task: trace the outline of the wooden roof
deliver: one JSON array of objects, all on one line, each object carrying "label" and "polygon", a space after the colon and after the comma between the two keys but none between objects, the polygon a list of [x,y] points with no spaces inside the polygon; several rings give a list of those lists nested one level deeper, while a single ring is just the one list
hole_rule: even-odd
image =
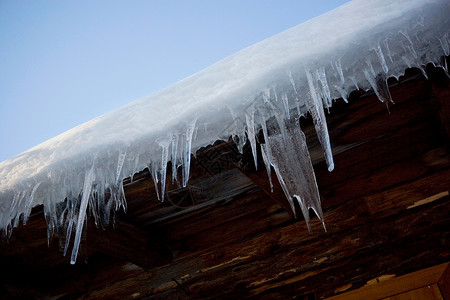
[{"label": "wooden roof", "polygon": [[125,179],[125,189],[128,206],[128,212],[116,214],[116,228],[97,229],[90,218],[87,223],[87,235],[83,237],[77,265],[69,265],[69,257],[63,257],[57,235],[47,247],[47,230],[41,207],[35,208],[28,224],[15,229],[9,242],[0,243],[0,263],[3,277],[0,283],[0,297],[57,298],[131,298],[135,299],[234,298],[238,297],[319,299],[361,287],[371,280],[386,275],[398,276],[450,261],[450,154],[450,94],[449,81],[444,71],[428,66],[428,82],[417,69],[409,70],[400,82],[390,81],[391,91],[395,104],[389,104],[389,110],[370,93],[354,91],[348,104],[339,101],[331,108],[327,118],[335,161],[335,171],[328,172],[310,119],[302,119],[301,126],[307,137],[322,200],[327,232],[316,217],[311,220],[313,234],[309,234],[303,220],[294,218],[275,176],[274,193],[270,192],[267,176],[261,160],[259,170],[255,170],[249,144],[240,155],[232,141],[220,142],[200,150],[193,161],[190,181],[186,190],[169,183],[167,199],[163,204],[157,201],[153,182],[145,170],[132,181]]}]

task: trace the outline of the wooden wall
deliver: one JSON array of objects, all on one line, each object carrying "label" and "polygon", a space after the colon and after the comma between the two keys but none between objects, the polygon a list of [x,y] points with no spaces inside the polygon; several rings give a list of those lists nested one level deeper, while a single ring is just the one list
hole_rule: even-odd
[{"label": "wooden wall", "polygon": [[82,243],[80,256],[76,266],[71,266],[58,250],[58,238],[46,247],[45,223],[40,208],[35,209],[31,224],[16,229],[9,244],[0,244],[0,260],[3,278],[0,284],[0,295],[7,297],[22,296],[34,298],[58,297],[100,299],[110,298],[153,299],[243,298],[318,299],[359,288],[378,278],[394,277],[450,261],[450,146],[450,95],[449,80],[441,70],[429,67],[430,80],[425,80],[418,70],[410,70],[400,82],[391,82],[391,94],[396,104],[389,104],[389,110],[370,93],[354,92],[348,104],[338,101],[327,116],[335,162],[335,171],[328,173],[309,119],[302,120],[302,126],[307,136],[322,199],[327,233],[316,218],[312,217],[313,234],[309,234],[303,220],[293,218],[275,177],[274,193],[270,192],[266,173],[261,162],[259,171],[255,171],[248,146],[241,157],[231,142],[218,143],[199,152],[192,166],[192,179],[187,190],[169,185],[168,201],[160,203],[155,199],[153,182],[144,171],[133,183],[126,181],[126,192],[129,208],[127,214],[118,214],[116,229],[101,230],[90,225]]}]

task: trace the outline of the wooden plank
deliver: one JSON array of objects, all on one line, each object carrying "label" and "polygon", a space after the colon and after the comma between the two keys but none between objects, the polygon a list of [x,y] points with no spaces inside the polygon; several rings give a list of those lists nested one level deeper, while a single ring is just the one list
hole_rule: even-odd
[{"label": "wooden plank", "polygon": [[437,284],[433,284],[425,287],[420,288],[400,294],[382,299],[385,300],[407,300],[416,299],[421,300],[419,299],[441,300],[445,300],[440,292],[439,288]]},{"label": "wooden plank", "polygon": [[445,299],[450,299],[450,264],[449,264],[439,280],[438,283],[439,288],[441,292]]},{"label": "wooden plank", "polygon": [[[450,79],[447,74],[444,74],[444,70],[440,68],[428,68],[426,72],[430,73],[431,83],[431,98],[434,110],[436,108],[436,114],[440,120],[441,126],[446,136],[447,143],[450,143],[450,105],[449,101],[450,97]],[[447,61],[449,61],[449,57],[447,57]]]},{"label": "wooden plank", "polygon": [[[208,295],[224,288],[228,296],[235,294],[247,294],[252,290],[255,295],[278,293],[285,296],[297,293],[319,292],[323,287],[323,279],[333,275],[338,286],[330,284],[322,294],[331,293],[345,282],[351,282],[356,287],[363,279],[367,280],[386,270],[390,269],[397,274],[416,268],[420,268],[429,263],[440,259],[435,254],[448,248],[448,244],[439,244],[449,225],[447,199],[441,199],[416,209],[405,210],[401,213],[383,219],[379,214],[377,221],[371,219],[370,224],[363,220],[361,225],[352,226],[352,221],[335,233],[320,234],[314,238],[305,237],[306,230],[299,230],[297,223],[286,226],[279,230],[232,245],[212,249],[206,253],[190,256],[177,260],[177,265],[168,265],[151,274],[144,272],[136,282],[142,282],[136,287],[131,279],[122,283],[118,282],[111,290],[120,295],[127,292],[120,286],[133,286],[140,294],[153,295],[158,286],[170,286],[173,277],[177,278],[184,288],[197,297]],[[180,293],[180,287],[172,285],[173,295]],[[355,273],[355,268],[360,268],[365,265],[363,274]],[[442,228],[441,232],[433,231],[432,227]],[[108,291],[97,291],[104,296]],[[146,281],[146,287],[139,287]],[[408,228],[403,227],[405,223],[409,224]],[[430,246],[433,252],[428,251]]]},{"label": "wooden plank", "polygon": [[396,129],[371,140],[361,140],[362,144],[343,153],[334,156],[335,168],[332,172],[328,172],[325,163],[320,163],[314,166],[320,188],[341,182],[347,181],[352,178],[367,172],[371,172],[400,160],[411,159],[425,152],[445,144],[440,135],[439,128],[435,122],[425,119],[420,122],[411,123],[408,126]]},{"label": "wooden plank", "polygon": [[[390,280],[380,281],[376,280],[359,289],[338,295],[327,298],[325,299],[334,300],[344,300],[377,299],[383,298],[395,300],[408,299],[407,297],[411,296],[409,293],[408,295],[389,297],[391,296],[404,293],[413,290],[433,285],[439,290],[436,284],[438,282],[449,265],[449,263],[444,263],[439,265],[401,276],[389,279]],[[423,291],[415,293],[415,295],[424,295]],[[434,299],[436,298],[423,297],[418,299]]]},{"label": "wooden plank", "polygon": [[224,204],[220,206],[210,207],[201,211],[197,217],[171,221],[170,223],[156,225],[152,230],[164,232],[172,248],[177,248],[176,257],[192,255],[196,252],[218,247],[236,241],[240,241],[275,227],[280,226],[288,222],[292,222],[291,218],[277,203],[270,201],[263,192],[258,191]]},{"label": "wooden plank", "polygon": [[161,238],[158,238],[158,234],[154,232],[148,232],[137,227],[119,220],[116,220],[114,228],[110,227],[105,230],[98,228],[91,222],[89,222],[87,244],[92,252],[99,251],[122,260],[125,260],[143,268],[148,268],[163,265],[169,263],[172,259],[172,253],[167,246],[167,242]]},{"label": "wooden plank", "polygon": [[450,167],[450,157],[446,148],[443,147],[434,149],[423,154],[416,159],[409,159],[391,164],[385,167],[379,169],[375,172],[367,173],[355,177],[351,180],[331,185],[325,188],[321,188],[321,194],[324,198],[322,204],[324,209],[337,205],[343,201],[365,196],[376,193],[394,186],[424,177],[435,172]]},{"label": "wooden plank", "polygon": [[278,204],[293,218],[297,215],[297,217],[302,218],[301,209],[297,206],[299,205],[295,206],[295,213],[292,209],[274,172],[273,167],[271,171],[272,191],[271,189],[267,173],[265,169],[258,172],[250,172],[240,168],[240,171],[265,193],[267,197],[268,197]]}]

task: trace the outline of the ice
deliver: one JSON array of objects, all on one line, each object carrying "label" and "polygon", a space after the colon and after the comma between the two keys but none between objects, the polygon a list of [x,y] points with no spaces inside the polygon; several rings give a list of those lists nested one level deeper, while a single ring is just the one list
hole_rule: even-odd
[{"label": "ice", "polygon": [[307,78],[310,93],[306,99],[306,103],[308,110],[311,114],[319,141],[323,148],[325,153],[325,159],[327,163],[328,167],[328,171],[332,171],[334,169],[334,165],[328,130],[324,113],[322,101],[319,97],[317,84],[317,80],[320,80],[320,76],[321,72],[316,72],[318,78],[313,79],[312,74],[307,70],[305,70]]},{"label": "ice", "polygon": [[122,179],[121,173],[123,165],[125,160],[126,152],[121,152],[119,156],[117,165],[115,181],[116,181],[116,184],[120,184],[119,183]]},{"label": "ice", "polygon": [[[266,169],[269,181],[271,192],[273,192],[273,186],[271,174],[271,164],[270,166],[271,157],[270,148],[265,147],[265,144],[261,144],[261,148],[262,156]],[[261,125],[265,142],[268,141],[268,131],[266,121],[269,117],[269,114],[267,114],[265,109],[264,108],[260,108],[259,107],[258,112],[261,117]]]},{"label": "ice", "polygon": [[186,128],[186,132],[183,136],[183,138],[185,146],[183,154],[182,175],[183,173],[182,180],[182,187],[186,187],[190,172],[190,165],[192,149],[192,139],[195,128],[196,120],[195,118]]},{"label": "ice", "polygon": [[387,74],[389,70],[387,65],[381,48],[379,44],[378,44],[376,48],[374,49],[379,59],[382,66],[384,72]]},{"label": "ice", "polygon": [[33,207],[42,204],[47,224],[49,241],[55,232],[67,251],[71,236],[75,233],[71,261],[75,262],[82,231],[89,212],[99,227],[110,223],[111,214],[120,209],[127,210],[122,180],[148,168],[160,199],[165,196],[167,162],[172,161],[172,181],[177,180],[177,167],[181,166],[181,185],[186,187],[190,174],[191,155],[201,148],[217,140],[232,137],[241,153],[248,137],[256,163],[256,136],[261,128],[265,139],[261,146],[262,157],[270,179],[272,166],[294,210],[297,204],[308,221],[310,208],[323,221],[315,179],[304,138],[298,123],[298,118],[310,113],[330,171],[334,168],[331,145],[324,111],[338,98],[346,99],[353,89],[373,90],[381,101],[392,102],[387,82],[388,78],[401,76],[407,67],[418,67],[425,75],[424,66],[431,63],[448,71],[444,55],[449,55],[450,5],[447,0],[381,0],[375,1],[355,0],[327,13],[260,42],[214,64],[206,69],[154,94],[135,101],[123,107],[85,123],[12,158],[0,163],[0,228],[8,237],[21,220],[26,223]]},{"label": "ice", "polygon": [[278,179],[295,215],[296,213],[294,198],[298,203],[307,225],[309,231],[311,231],[309,223],[309,209],[313,209],[321,221],[324,223],[319,194],[314,172],[308,150],[305,136],[300,129],[299,120],[290,119],[285,122],[287,134],[286,139],[281,133],[281,128],[275,123],[269,130],[269,136],[266,144],[272,154],[270,163],[274,169]]},{"label": "ice", "polygon": [[243,148],[246,142],[246,138],[245,134],[244,125],[241,120],[236,113],[232,108],[228,106],[228,108],[232,117],[232,122],[234,126],[232,137],[237,147],[239,152],[242,154],[243,152]]},{"label": "ice", "polygon": [[287,95],[284,92],[282,95],[283,106],[284,105],[285,118],[288,119],[290,118],[289,108],[289,104]]},{"label": "ice", "polygon": [[341,60],[339,59],[335,62],[335,66],[337,71],[338,72],[341,85],[343,85],[345,83],[345,79],[343,73],[342,65],[341,64]]},{"label": "ice", "polygon": [[161,145],[162,149],[161,169],[160,173],[161,175],[161,201],[164,202],[165,193],[166,179],[167,168],[168,158],[168,145],[163,145],[165,144]]},{"label": "ice", "polygon": [[331,95],[327,80],[326,78],[325,69],[324,67],[321,67],[316,70],[316,77],[321,84],[322,89],[321,90],[322,97],[325,102],[324,106],[328,108],[331,107],[332,103]]},{"label": "ice", "polygon": [[366,78],[370,84],[379,100],[382,102],[388,103],[389,102],[393,102],[389,90],[386,77],[380,73],[379,75],[375,77],[374,75],[367,70],[363,70],[364,74]]},{"label": "ice", "polygon": [[246,119],[247,130],[247,134],[251,147],[254,160],[255,169],[257,170],[258,169],[257,158],[256,137],[254,124],[255,124],[254,120],[254,116],[255,110],[253,106],[250,106],[245,115]]},{"label": "ice", "polygon": [[75,264],[79,248],[82,231],[86,215],[86,211],[89,199],[91,194],[92,185],[95,179],[94,170],[94,164],[91,168],[87,173],[85,177],[80,205],[79,213],[78,218],[76,223],[76,227],[74,245],[72,252],[71,259],[71,264]]},{"label": "ice", "polygon": [[172,185],[176,179],[177,181],[177,159],[178,139],[178,135],[174,133],[172,136],[171,147],[172,151],[171,153],[172,171]]},{"label": "ice", "polygon": [[[385,46],[387,52],[388,58],[389,56],[390,63],[394,64],[392,63],[394,63],[391,52],[389,46],[388,40],[384,40],[383,42]],[[386,74],[388,72],[387,70]]]},{"label": "ice", "polygon": [[153,180],[156,193],[157,199],[161,201],[161,197],[159,191],[158,185],[159,179],[157,166],[156,164],[149,166],[149,170],[151,170],[151,176]]},{"label": "ice", "polygon": [[260,144],[263,161],[265,165],[267,174],[268,176],[270,188],[271,192],[273,192],[273,186],[271,174],[271,168],[270,159],[269,159],[265,145],[266,144]]},{"label": "ice", "polygon": [[439,41],[444,52],[445,57],[450,55],[450,44],[447,32],[443,37],[439,38]]}]

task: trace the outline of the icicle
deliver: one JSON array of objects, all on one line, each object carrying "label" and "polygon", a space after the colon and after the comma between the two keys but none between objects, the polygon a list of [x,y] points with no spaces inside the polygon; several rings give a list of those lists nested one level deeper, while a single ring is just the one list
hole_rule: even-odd
[{"label": "icicle", "polygon": [[316,132],[320,143],[324,152],[325,157],[328,167],[328,171],[332,171],[334,169],[334,165],[333,158],[327,126],[322,102],[319,98],[317,91],[316,81],[314,81],[310,72],[307,69],[306,72],[311,97],[307,99],[307,103],[308,109],[313,119]]},{"label": "icicle", "polygon": [[127,204],[125,196],[125,190],[124,192],[123,182],[121,182],[119,186],[119,197],[121,200],[121,204],[123,209],[126,214],[127,211]]},{"label": "icicle", "polygon": [[285,116],[286,119],[289,119],[290,118],[289,107],[288,98],[285,92],[284,94],[283,92],[282,96],[282,100],[284,108]]},{"label": "icicle", "polygon": [[346,83],[345,82],[345,79],[343,73],[342,65],[341,64],[341,60],[339,59],[335,62],[335,66],[337,70],[341,83],[342,84]]},{"label": "icicle", "polygon": [[242,127],[243,123],[234,112],[232,108],[228,107],[232,116],[235,127],[235,134],[232,134],[232,138],[235,143],[237,147],[239,152],[242,154],[243,152],[243,148],[246,142],[245,130]]},{"label": "icicle", "polygon": [[28,199],[25,203],[25,211],[24,216],[23,223],[25,226],[27,222],[30,215],[34,198],[34,196],[37,190],[42,183],[43,182],[38,182],[34,187]]},{"label": "icicle", "polygon": [[293,195],[293,199],[297,200],[297,202],[299,205],[301,209],[302,214],[304,217],[307,228],[309,233],[312,233],[312,231],[310,223],[309,213],[308,209],[305,204],[305,201],[298,195]]},{"label": "icicle", "polygon": [[429,79],[427,74],[426,71],[426,67],[427,66],[423,65],[418,64],[418,67],[421,72],[427,81]]},{"label": "icicle", "polygon": [[356,89],[359,90],[359,86],[358,85],[355,77],[353,76],[348,77],[351,79]]},{"label": "icicle", "polygon": [[[274,169],[281,187],[290,205],[292,211],[295,217],[296,218],[297,218],[297,214],[293,200],[286,185],[285,181],[284,181],[282,172],[278,167],[277,163],[272,163],[272,165]],[[309,217],[308,215],[308,219],[307,223],[309,221]],[[306,225],[309,227],[309,224]],[[307,220],[305,217],[305,221]]]},{"label": "icicle", "polygon": [[66,256],[71,237],[72,232],[73,228],[73,224],[75,223],[75,219],[74,221],[75,216],[74,207],[72,199],[67,199],[68,203],[68,210],[67,219],[68,225],[66,230],[66,234],[64,250],[63,255]]},{"label": "icicle", "polygon": [[138,168],[139,160],[140,156],[138,153],[135,158],[134,165],[134,167],[132,171],[131,177],[130,178],[132,183],[135,174],[139,171]]},{"label": "icicle", "polygon": [[406,30],[400,30],[399,33],[401,34],[408,40],[409,44],[407,47],[407,48],[412,56],[416,59],[418,56],[414,48],[414,47],[413,43],[411,39],[407,33]]},{"label": "icicle", "polygon": [[300,109],[300,99],[296,96],[294,99],[295,105],[296,103],[297,114],[299,115],[303,114],[302,113]]},{"label": "icicle", "polygon": [[171,159],[172,165],[172,185],[176,179],[177,181],[177,157],[178,139],[178,135],[173,133],[171,145],[172,147]]},{"label": "icicle", "polygon": [[186,187],[188,179],[189,179],[190,170],[191,152],[192,138],[195,127],[196,119],[194,119],[188,126],[186,129],[185,138],[185,145],[183,157],[183,164],[182,168],[183,170],[182,187]]},{"label": "icicle", "polygon": [[296,89],[295,84],[291,71],[289,71],[288,74],[291,84],[294,90],[295,94],[298,94]]},{"label": "icicle", "polygon": [[90,197],[92,186],[93,181],[95,180],[94,163],[87,173],[86,172],[83,188],[81,201],[80,206],[75,235],[74,244],[72,252],[70,264],[75,264],[79,248],[83,226],[85,220],[88,201]]},{"label": "icicle", "polygon": [[346,103],[348,103],[347,94],[343,88],[339,86],[336,85],[334,86],[335,88],[339,93],[341,97],[344,101]]},{"label": "icicle", "polygon": [[[109,216],[111,207],[108,204],[105,193],[107,189],[111,189],[110,187],[106,187],[104,183],[105,182],[99,182],[97,196],[97,202],[100,209],[101,207],[101,213],[100,218],[102,226],[108,224],[109,222]],[[118,179],[115,183],[116,187],[124,182],[120,179]],[[112,196],[113,192],[114,191],[110,191],[110,195],[109,198],[114,197]]]},{"label": "icicle", "polygon": [[[275,101],[278,102],[278,96],[275,90],[273,90]],[[267,95],[269,100],[270,98],[270,89],[267,89],[268,93]]]},{"label": "icicle", "polygon": [[[269,118],[269,116],[265,108],[258,108],[258,111],[261,118],[261,125],[263,132],[264,140],[267,145],[268,142],[268,132],[266,120],[270,119]],[[267,154],[270,162],[270,157],[271,157],[270,153],[270,149],[266,147],[267,153]]]},{"label": "icicle", "polygon": [[[102,203],[100,203],[96,202],[95,195],[98,195],[100,192],[98,187],[98,183],[96,183],[96,184],[92,189],[91,194],[94,196],[89,198],[88,207],[92,216],[94,217],[94,222],[96,226],[97,227],[98,227],[100,222],[99,219],[99,213],[98,213],[100,205],[102,205]],[[102,176],[96,176],[96,178],[100,178],[97,180],[101,180]]]},{"label": "icicle", "polygon": [[255,110],[253,104],[252,106],[248,108],[245,115],[246,119],[247,129],[247,134],[251,147],[254,160],[255,169],[257,170],[257,160],[256,137],[254,125],[254,114]]},{"label": "icicle", "polygon": [[[14,220],[13,228],[15,228],[19,225],[20,215],[20,211],[11,211],[10,216],[12,217],[10,218]],[[20,195],[19,199],[17,203],[17,207],[20,207],[22,202],[25,198],[27,192],[26,191],[22,191],[20,194]]]},{"label": "icicle", "polygon": [[374,79],[375,78],[370,75],[368,70],[363,70],[363,72],[366,78],[372,87],[379,100],[382,102],[387,102],[389,101],[393,103],[393,101],[391,97],[387,83],[387,80],[384,75],[380,74]]},{"label": "icicle", "polygon": [[[125,152],[121,152],[119,155],[118,160],[116,171],[115,181],[117,185],[121,179],[122,179],[120,175],[121,175],[122,169],[125,160],[126,154],[126,150]],[[99,191],[102,192],[102,190]]]},{"label": "icicle", "polygon": [[157,166],[156,168],[156,164],[152,164],[154,165],[149,166],[149,170],[151,174],[152,180],[153,180],[156,193],[157,197],[157,198],[160,202],[161,200],[158,187],[159,180]]},{"label": "icicle", "polygon": [[444,36],[438,39],[443,50],[445,56],[449,56],[450,54],[450,48],[449,41],[447,37],[447,34],[444,35]]},{"label": "icicle", "polygon": [[281,130],[281,132],[284,138],[286,138],[285,121],[283,114],[278,107],[277,107],[269,100],[265,102],[267,108],[275,117],[275,118],[277,121]]},{"label": "icicle", "polygon": [[385,41],[384,39],[384,43],[387,53],[387,54],[389,58],[391,63],[394,63],[390,49],[387,38]]},{"label": "icicle", "polygon": [[388,72],[388,67],[385,60],[382,50],[379,44],[378,44],[376,48],[374,49],[379,59],[382,66],[383,70],[387,75]]},{"label": "icicle", "polygon": [[261,118],[261,125],[263,133],[265,143],[263,147],[261,143],[261,145],[264,149],[261,150],[264,151],[263,156],[263,161],[264,161],[269,179],[271,190],[272,193],[273,191],[273,186],[272,182],[270,165],[271,159],[271,151],[269,146],[269,142],[267,125],[266,120],[270,119],[269,118],[269,114],[268,116],[267,111],[265,108],[258,108],[258,111]]},{"label": "icicle", "polygon": [[13,197],[9,212],[10,217],[11,217],[14,210],[18,201],[18,200],[20,193],[21,192],[16,192]]},{"label": "icicle", "polygon": [[331,95],[330,91],[326,77],[326,75],[324,67],[322,67],[316,70],[316,74],[318,81],[320,81],[322,88],[322,93],[324,97],[323,97],[326,101],[325,100],[325,105],[327,108],[331,107],[332,103]]},{"label": "icicle", "polygon": [[[284,139],[278,128],[272,128],[272,132],[269,132],[269,142],[268,146],[271,148],[272,158],[270,162],[274,168],[275,172],[285,194],[295,214],[294,198],[298,200],[307,225],[309,220],[308,208],[313,208],[320,220],[323,221],[323,215],[321,207],[317,184],[309,153],[307,148],[305,136],[301,130],[297,120],[292,120],[286,123],[286,129],[288,138]],[[308,229],[310,230],[309,224]]]},{"label": "icicle", "polygon": [[273,186],[271,174],[271,164],[268,157],[266,145],[264,144],[260,144],[262,156],[266,169],[269,180],[270,188],[271,192],[273,192]]},{"label": "icicle", "polygon": [[164,202],[165,192],[166,174],[168,158],[168,147],[166,146],[162,146],[162,152],[161,169],[160,174],[161,172],[161,202]]},{"label": "icicle", "polygon": [[447,62],[446,58],[444,56],[443,61],[444,59],[444,64],[443,68],[445,72],[446,73],[448,78],[450,78],[448,65]]},{"label": "icicle", "polygon": [[376,75],[376,74],[373,67],[372,62],[371,64],[370,58],[369,60],[367,57],[366,62],[369,68],[369,70],[373,76],[374,78]]}]

